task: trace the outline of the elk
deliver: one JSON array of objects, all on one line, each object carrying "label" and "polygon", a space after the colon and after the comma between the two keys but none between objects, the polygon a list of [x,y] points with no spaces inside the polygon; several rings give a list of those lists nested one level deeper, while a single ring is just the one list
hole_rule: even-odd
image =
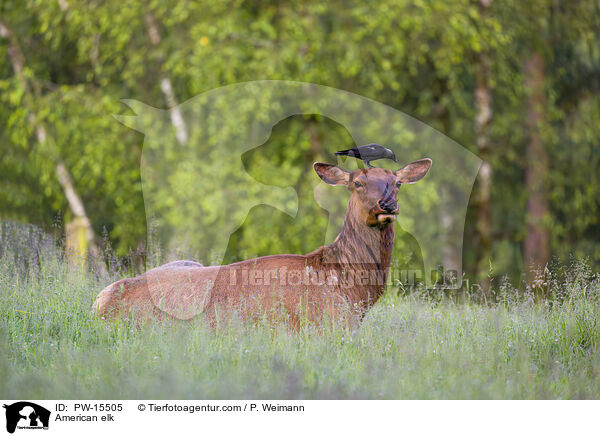
[{"label": "elk", "polygon": [[93,311],[101,317],[108,318],[130,314],[147,320],[168,318],[189,319],[201,314],[213,325],[235,313],[246,320],[267,318],[274,321],[282,321],[297,331],[305,321],[316,324],[341,321],[355,325],[361,321],[366,312],[383,294],[389,272],[394,240],[394,220],[399,211],[397,195],[401,185],[415,183],[425,176],[432,164],[431,159],[425,158],[411,163],[394,172],[380,168],[359,169],[349,172],[331,164],[316,162],[313,167],[318,176],[329,185],[345,187],[351,192],[342,230],[334,242],[304,255],[286,254],[265,256],[221,266],[206,266],[190,261],[177,261],[149,270],[140,276],[119,280],[102,290],[95,301]]}]

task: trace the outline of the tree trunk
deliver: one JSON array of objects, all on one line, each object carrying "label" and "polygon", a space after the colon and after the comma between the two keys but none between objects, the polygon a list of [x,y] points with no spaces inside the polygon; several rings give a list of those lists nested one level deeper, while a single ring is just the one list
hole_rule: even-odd
[{"label": "tree trunk", "polygon": [[[188,139],[187,127],[183,116],[177,102],[172,86],[170,78],[163,74],[160,79],[160,88],[165,98],[168,107],[169,107],[171,123],[174,127],[177,140],[182,146],[186,143]],[[151,13],[147,13],[145,17],[148,35],[152,44],[156,46],[160,43],[161,39],[159,30],[154,17]]]},{"label": "tree trunk", "polygon": [[[488,130],[492,120],[492,95],[490,83],[490,62],[488,53],[484,50],[477,55],[476,74],[475,101],[476,108],[475,125],[476,143],[479,156],[483,161],[478,175],[476,197],[476,246],[475,250],[476,256],[476,277],[485,292],[490,286],[489,275],[489,263],[491,256],[492,233],[491,218],[491,197],[490,193],[492,177],[491,152],[491,143]],[[491,1],[480,0],[481,20],[485,19]]]},{"label": "tree trunk", "polygon": [[[75,217],[77,225],[66,226],[67,233],[74,228],[82,228],[84,232],[76,231],[85,235],[85,240],[71,247],[71,251],[76,251],[77,255],[84,259],[88,249],[96,266],[99,271],[104,271],[104,263],[99,259],[100,253],[91,223],[87,215],[82,201],[73,184],[71,176],[62,159],[57,157],[56,174],[71,211]],[[5,23],[0,21],[0,36],[8,40],[9,44],[8,54],[14,71],[18,78],[20,83],[26,94],[31,98],[40,98],[40,91],[34,86],[30,86],[26,78],[22,73],[25,65],[25,58],[21,50],[17,39]],[[47,140],[47,133],[45,127],[38,121],[32,107],[32,112],[28,118],[35,130],[38,144],[43,145]],[[67,241],[81,241],[81,238],[67,234]],[[64,5],[68,8],[68,3],[64,1]]]},{"label": "tree trunk", "polygon": [[[528,92],[527,109],[527,126],[529,137],[527,148],[526,188],[528,194],[527,211],[527,234],[524,246],[524,258],[526,263],[534,269],[544,268],[549,260],[550,251],[548,230],[545,225],[544,219],[549,210],[545,182],[545,178],[549,168],[549,157],[544,147],[541,130],[545,115],[544,72],[544,61],[539,52],[533,52],[525,62],[524,67],[526,88]],[[532,278],[531,271],[528,277]]]},{"label": "tree trunk", "polygon": [[[81,231],[83,232],[90,253],[93,258],[99,258],[100,254],[96,241],[96,236],[90,221],[86,213],[84,205],[74,186],[71,176],[63,161],[61,159],[56,166],[56,172],[59,180],[69,204],[71,210],[75,218],[76,225],[71,226],[77,233]],[[79,251],[79,255],[84,255],[88,252],[85,248],[81,249],[83,244],[75,245],[74,249]],[[67,240],[69,240],[70,235],[67,234]]]}]

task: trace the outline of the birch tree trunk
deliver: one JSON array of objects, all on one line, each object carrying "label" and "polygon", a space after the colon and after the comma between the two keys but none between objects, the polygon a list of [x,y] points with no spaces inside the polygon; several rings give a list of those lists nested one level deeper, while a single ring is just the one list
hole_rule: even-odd
[{"label": "birch tree trunk", "polygon": [[[169,108],[171,124],[173,125],[178,142],[182,145],[186,145],[188,138],[188,130],[183,116],[173,91],[172,83],[169,77],[163,74],[160,78],[160,88],[165,98],[166,103]],[[160,33],[154,17],[151,13],[147,13],[145,17],[146,25],[149,38],[153,45],[158,46],[161,40]]]},{"label": "birch tree trunk", "polygon": [[[81,227],[85,236],[85,244],[81,243],[71,248],[78,251],[77,255],[83,259],[87,254],[88,250],[98,270],[104,271],[104,265],[100,258],[100,252],[97,243],[97,239],[90,221],[86,213],[84,205],[73,183],[72,178],[62,158],[57,157],[55,171],[59,182],[67,199],[71,211],[76,219],[76,226],[67,226],[67,230]],[[9,28],[4,22],[0,21],[0,37],[7,39],[9,43],[8,54],[14,71],[22,87],[29,98],[40,98],[40,91],[36,86],[30,84],[23,74],[25,63],[25,58],[21,50],[17,39]],[[47,141],[47,133],[45,128],[37,118],[31,106],[31,112],[28,118],[36,133],[36,138],[39,145],[45,145]],[[74,241],[79,239],[67,234],[67,241]],[[65,0],[63,5],[68,6]]]}]

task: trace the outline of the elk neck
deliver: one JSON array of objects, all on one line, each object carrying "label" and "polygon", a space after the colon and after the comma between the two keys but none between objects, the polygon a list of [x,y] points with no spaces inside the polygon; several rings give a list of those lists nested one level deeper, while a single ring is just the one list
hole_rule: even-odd
[{"label": "elk neck", "polygon": [[385,284],[389,270],[394,243],[394,227],[393,223],[383,226],[370,226],[359,217],[358,207],[350,198],[342,230],[333,243],[313,252],[319,255],[323,262],[349,266],[353,269],[369,269],[376,268],[382,272]]}]

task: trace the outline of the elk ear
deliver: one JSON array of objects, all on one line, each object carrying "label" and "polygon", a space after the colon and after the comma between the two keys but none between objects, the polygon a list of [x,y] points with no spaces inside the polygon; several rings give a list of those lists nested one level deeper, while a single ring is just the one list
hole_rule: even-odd
[{"label": "elk ear", "polygon": [[320,162],[315,162],[313,166],[315,171],[320,178],[326,183],[332,185],[346,185],[349,180],[350,173],[334,165]]},{"label": "elk ear", "polygon": [[424,158],[411,163],[396,171],[395,173],[397,180],[403,184],[410,184],[414,183],[418,181],[426,175],[430,168],[432,164],[432,160],[428,158]]}]

